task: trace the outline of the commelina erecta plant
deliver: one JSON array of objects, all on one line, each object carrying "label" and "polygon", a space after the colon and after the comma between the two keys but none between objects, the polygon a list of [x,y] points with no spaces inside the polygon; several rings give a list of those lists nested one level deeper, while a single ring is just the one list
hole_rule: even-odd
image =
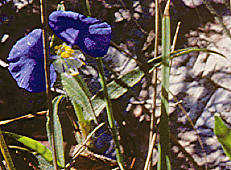
[{"label": "commelina erecta plant", "polygon": [[[49,26],[57,36],[71,47],[76,45],[80,48],[82,52],[92,57],[103,57],[107,52],[110,44],[111,36],[111,26],[105,22],[99,20],[91,17],[87,17],[81,14],[69,11],[55,11],[50,14],[49,19]],[[41,92],[46,90],[44,64],[42,40],[42,29],[35,29],[27,35],[19,40],[16,43],[11,50],[7,59],[9,61],[9,65],[8,69],[12,76],[16,81],[19,87],[23,88],[30,92]],[[52,87],[56,80],[56,74],[54,66],[51,63],[50,70],[50,74],[51,85]],[[65,54],[69,54],[67,51]]]}]

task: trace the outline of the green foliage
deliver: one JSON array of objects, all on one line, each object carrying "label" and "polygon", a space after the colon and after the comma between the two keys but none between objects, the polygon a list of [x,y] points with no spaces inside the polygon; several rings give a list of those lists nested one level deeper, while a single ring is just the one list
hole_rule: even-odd
[{"label": "green foliage", "polygon": [[[143,78],[144,74],[145,73],[138,68],[137,68],[118,78],[118,80],[115,80],[108,84],[107,83],[107,88],[110,99],[117,99],[128,91],[128,88],[132,87],[136,84]],[[100,113],[105,108],[106,104],[103,97],[103,93],[102,88],[96,95],[92,97],[92,104],[94,108],[97,117]],[[121,84],[125,84],[124,86]]]},{"label": "green foliage", "polygon": [[[86,84],[79,75],[72,76],[71,74],[62,73],[61,76],[62,84],[64,88],[67,93],[68,97],[70,97],[72,105],[73,105],[78,121],[79,128],[81,132],[81,136],[77,136],[77,139],[79,143],[81,143],[86,139],[88,135],[91,131],[91,128],[92,122],[96,122],[94,123],[97,124],[97,120],[95,114],[90,98],[91,94]],[[87,144],[90,148],[92,144],[92,140],[88,140],[90,141]]]},{"label": "green foliage", "polygon": [[53,117],[52,115],[53,120],[52,121],[48,115],[47,116],[47,124],[46,124],[48,140],[51,147],[52,146],[51,143],[51,126],[50,128],[51,123],[53,123],[54,133],[54,137],[55,141],[54,145],[56,152],[57,158],[60,163],[61,167],[63,167],[65,166],[64,151],[63,141],[62,128],[59,119],[58,115],[59,109],[59,105],[61,101],[64,97],[65,96],[62,95],[55,97],[52,102],[53,106]]},{"label": "green foliage", "polygon": [[124,170],[124,165],[123,158],[121,153],[119,141],[118,136],[119,133],[116,127],[112,107],[110,96],[109,96],[106,82],[103,67],[103,63],[102,58],[98,58],[97,60],[98,64],[98,69],[100,80],[101,85],[104,93],[104,98],[106,105],[107,116],[109,124],[111,131],[112,136],[115,144],[116,156],[117,161],[119,166],[121,170]]},{"label": "green foliage", "polygon": [[214,132],[218,140],[221,144],[223,149],[227,156],[231,159],[231,130],[224,122],[221,117],[217,114],[214,117],[215,122],[214,125]]},{"label": "green foliage", "polygon": [[[43,145],[39,142],[31,138],[24,136],[20,135],[10,132],[3,132],[5,136],[6,135],[13,138],[17,141],[21,143],[35,152],[33,153],[36,154],[40,155],[48,162],[52,164],[52,154],[51,150],[50,150],[45,146]],[[59,161],[58,164],[61,167],[63,167],[60,163]]]},{"label": "green foliage", "polygon": [[[96,124],[97,122],[96,117],[94,113],[95,113],[90,100],[91,95],[89,90],[87,86],[80,76],[79,75],[75,76],[68,75],[64,73],[61,74],[62,84],[63,86],[68,95],[73,103],[80,105],[81,108],[83,112],[82,116],[77,114],[79,121],[86,122],[84,121],[90,122],[93,120]],[[78,113],[77,111],[76,113]]]},{"label": "green foliage", "polygon": [[[120,76],[117,80],[114,80],[108,84],[107,85],[108,93],[110,97],[110,99],[117,99],[123,95],[132,87],[142,80],[142,79],[145,75],[145,73],[138,67],[133,70],[125,74]],[[192,48],[187,48],[183,49],[177,50],[171,53],[170,56],[171,59],[187,54],[194,52],[201,52],[212,53],[220,55],[224,57],[226,57],[224,55],[215,51],[206,49]],[[96,116],[98,116],[104,108],[105,108],[106,104],[103,97],[103,93],[102,88],[96,95],[91,98],[92,104],[93,105]],[[147,66],[150,73],[155,68],[160,66],[162,59],[161,61],[162,55],[158,57],[153,59],[151,59],[147,62]]]}]

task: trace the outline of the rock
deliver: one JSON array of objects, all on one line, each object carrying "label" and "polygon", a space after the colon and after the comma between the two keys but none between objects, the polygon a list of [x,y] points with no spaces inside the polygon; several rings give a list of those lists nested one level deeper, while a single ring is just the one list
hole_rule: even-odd
[{"label": "rock", "polygon": [[[182,0],[186,6],[190,7],[191,8],[195,8],[203,4],[203,0]],[[211,2],[219,4],[220,2],[220,4],[224,4],[225,2],[225,0],[212,0],[208,2],[212,3]]]}]

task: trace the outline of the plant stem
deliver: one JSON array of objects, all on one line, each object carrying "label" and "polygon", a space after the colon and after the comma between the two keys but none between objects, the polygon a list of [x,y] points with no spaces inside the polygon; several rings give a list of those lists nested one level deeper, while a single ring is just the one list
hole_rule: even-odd
[{"label": "plant stem", "polygon": [[169,79],[170,73],[169,66],[170,50],[171,46],[170,35],[170,19],[169,12],[170,0],[168,0],[164,13],[162,21],[162,74],[161,95],[161,110],[160,125],[159,129],[160,133],[160,149],[159,147],[160,153],[160,160],[159,165],[160,165],[158,169],[163,170],[171,169],[170,164],[170,139],[169,134],[170,136],[169,129],[169,120],[168,116],[169,112],[169,96]]},{"label": "plant stem", "polygon": [[7,146],[5,142],[4,137],[0,128],[0,148],[3,156],[5,160],[7,165],[8,165],[9,170],[15,170],[15,168],[11,157]]},{"label": "plant stem", "polygon": [[50,119],[50,124],[51,142],[52,152],[54,169],[57,170],[58,170],[56,150],[55,147],[54,126],[53,119],[53,110],[51,93],[50,86],[50,78],[49,59],[49,47],[48,32],[48,28],[49,28],[48,24],[47,5],[45,0],[40,0],[41,21],[43,28],[42,26],[43,38],[43,43],[44,61],[45,78],[46,82],[46,91],[48,110],[48,115]]},{"label": "plant stem", "polygon": [[122,155],[120,150],[120,146],[118,136],[118,132],[115,125],[115,120],[113,114],[111,101],[109,96],[108,93],[105,77],[104,75],[103,64],[102,58],[97,58],[98,67],[100,79],[101,80],[100,82],[103,89],[105,101],[106,103],[106,108],[107,114],[109,125],[111,129],[112,136],[115,143],[116,151],[116,156],[118,164],[121,170],[124,170],[124,165]]}]

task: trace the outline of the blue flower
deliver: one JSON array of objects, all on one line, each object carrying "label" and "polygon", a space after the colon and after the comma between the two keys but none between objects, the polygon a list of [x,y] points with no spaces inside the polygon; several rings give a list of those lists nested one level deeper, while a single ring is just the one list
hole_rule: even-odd
[{"label": "blue flower", "polygon": [[105,127],[101,128],[95,133],[96,137],[95,135],[94,146],[93,151],[100,154],[104,154],[103,155],[112,159],[116,159],[116,155],[115,146],[113,139],[109,131],[107,131]]},{"label": "blue flower", "polygon": [[[15,44],[11,50],[7,59],[9,62],[9,68],[8,66],[9,71],[13,77],[16,81],[19,87],[23,88],[30,92],[41,92],[46,90],[45,78],[44,63],[44,59],[42,41],[42,30],[40,29],[35,29],[26,36],[21,39]],[[53,85],[56,79],[56,74],[52,64],[50,67],[50,74],[51,86]]]},{"label": "blue flower", "polygon": [[84,15],[77,13],[69,11],[53,11],[49,17],[49,24],[51,28],[57,36],[67,43],[71,45],[76,45],[85,53],[93,57],[103,57],[107,52],[110,44],[111,36],[111,27],[106,22],[102,22],[94,18],[84,16]]},{"label": "blue flower", "polygon": [[[54,11],[49,17],[49,26],[53,29],[54,33],[64,41],[71,45],[78,45],[81,50],[85,53],[93,57],[103,57],[107,53],[109,46],[111,38],[111,27],[106,22],[102,22],[94,18],[86,17],[80,14],[72,12],[58,11]],[[44,60],[43,56],[42,35],[42,29],[36,29],[21,39],[14,45],[9,54],[8,60],[9,62],[9,71],[13,77],[16,81],[19,87],[23,88],[30,92],[41,92],[46,90],[45,81]],[[52,64],[50,70],[51,86],[53,85],[56,79],[56,74]],[[69,49],[69,53],[65,53],[64,57],[68,56],[73,53]]]}]

